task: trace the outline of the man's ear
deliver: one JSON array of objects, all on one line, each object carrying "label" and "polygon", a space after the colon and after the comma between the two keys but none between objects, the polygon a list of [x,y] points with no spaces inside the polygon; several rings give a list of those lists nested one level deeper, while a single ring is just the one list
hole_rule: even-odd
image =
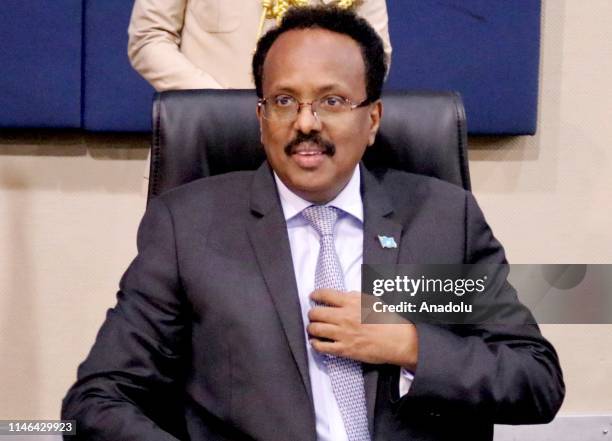
[{"label": "man's ear", "polygon": [[369,115],[370,127],[370,131],[369,135],[368,146],[373,145],[379,128],[383,112],[383,105],[380,99],[370,105]]},{"label": "man's ear", "polygon": [[260,137],[260,141],[263,145],[262,121],[263,122],[262,108],[261,105],[258,104],[256,107],[256,113],[259,123]]}]

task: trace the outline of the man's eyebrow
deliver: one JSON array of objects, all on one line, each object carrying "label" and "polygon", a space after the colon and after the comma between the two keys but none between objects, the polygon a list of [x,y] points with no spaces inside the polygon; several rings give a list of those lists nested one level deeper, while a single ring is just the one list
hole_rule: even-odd
[{"label": "man's eyebrow", "polygon": [[318,89],[317,92],[321,94],[329,92],[338,91],[344,91],[345,89],[346,88],[341,85],[336,83],[331,83],[333,84],[327,85]]},{"label": "man's eyebrow", "polygon": [[[316,95],[321,95],[330,92],[340,92],[344,91],[348,92],[345,87],[338,83],[331,83],[320,87],[315,90]],[[299,93],[293,86],[285,85],[282,84],[274,89],[274,94],[285,93],[295,96]]]},{"label": "man's eyebrow", "polygon": [[292,95],[296,94],[296,90],[289,86],[285,86],[281,85],[278,87],[274,88],[274,94],[277,94],[284,93]]}]

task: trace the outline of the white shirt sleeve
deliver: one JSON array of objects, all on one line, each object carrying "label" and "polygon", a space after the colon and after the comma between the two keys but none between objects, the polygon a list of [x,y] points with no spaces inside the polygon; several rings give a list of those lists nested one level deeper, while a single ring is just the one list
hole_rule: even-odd
[{"label": "white shirt sleeve", "polygon": [[399,383],[399,394],[400,398],[407,394],[409,390],[414,378],[414,374],[402,367],[400,374]]}]

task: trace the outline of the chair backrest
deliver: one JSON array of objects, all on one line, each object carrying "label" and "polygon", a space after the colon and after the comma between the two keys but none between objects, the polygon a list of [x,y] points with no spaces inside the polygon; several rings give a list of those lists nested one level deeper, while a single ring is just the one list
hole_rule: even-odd
[{"label": "chair backrest", "polygon": [[[151,167],[149,186],[149,199],[177,186],[202,177],[240,170],[257,169],[266,158],[260,142],[259,126],[255,112],[257,99],[253,90],[185,90],[157,93],[154,99]],[[367,167],[388,167],[436,177],[470,190],[470,182],[467,157],[467,134],[464,108],[460,97],[457,93],[419,92],[386,92],[382,97],[384,108],[381,126],[374,145],[367,150],[364,160]]]}]

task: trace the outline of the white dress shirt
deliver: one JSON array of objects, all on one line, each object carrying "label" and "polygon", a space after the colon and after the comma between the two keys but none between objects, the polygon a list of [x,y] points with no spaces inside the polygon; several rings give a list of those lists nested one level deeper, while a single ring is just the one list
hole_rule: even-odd
[{"label": "white dress shirt", "polygon": [[[287,227],[302,316],[305,325],[309,324],[308,313],[314,304],[308,296],[314,291],[315,274],[320,245],[318,234],[300,212],[313,204],[301,198],[289,190],[275,173],[275,179]],[[347,291],[361,291],[361,266],[363,258],[363,206],[360,190],[360,171],[358,165],[349,182],[335,199],[325,205],[341,209],[335,228],[334,241],[336,250],[344,276],[345,287]],[[311,347],[305,328],[304,333],[306,341],[310,379],[315,409],[317,440],[322,441],[348,441],[342,418],[322,356]],[[407,393],[413,378],[411,373],[402,369],[399,387],[401,396]]]}]

